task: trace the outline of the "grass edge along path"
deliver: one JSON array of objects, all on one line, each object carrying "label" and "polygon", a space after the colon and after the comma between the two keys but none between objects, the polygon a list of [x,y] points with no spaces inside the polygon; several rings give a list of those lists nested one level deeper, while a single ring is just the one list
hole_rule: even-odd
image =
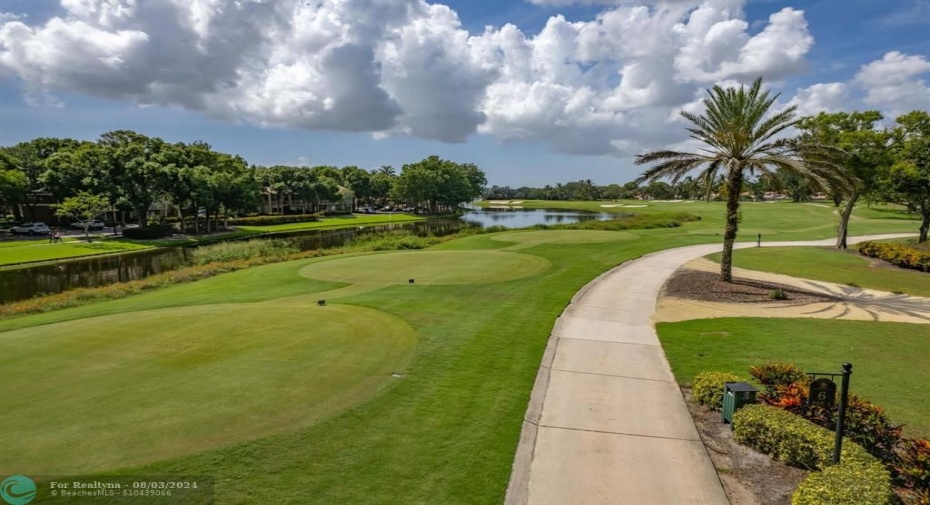
[{"label": "grass edge along path", "polygon": [[[332,418],[293,433],[278,435],[159,463],[118,471],[124,474],[210,474],[218,477],[220,503],[284,502],[311,503],[485,503],[502,500],[527,403],[552,322],[579,288],[602,272],[622,262],[663,247],[658,241],[626,240],[593,244],[570,244],[561,237],[559,244],[542,244],[520,251],[547,259],[553,265],[542,274],[506,282],[453,285],[399,285],[331,301],[379,309],[406,319],[418,332],[416,356],[403,377],[378,396]],[[202,293],[212,286],[225,300],[237,297],[235,291],[249,288],[219,276],[196,283],[176,286],[123,300],[17,319],[20,324],[77,318],[118,306],[117,312],[143,309],[155,301],[189,305],[182,293]],[[494,240],[488,235],[477,235],[442,244],[444,250],[503,249],[513,242]],[[229,275],[249,273],[263,279],[265,291],[271,289],[275,280],[267,272],[287,269],[325,258],[267,265]],[[684,236],[675,241],[695,243],[702,237]]]},{"label": "grass edge along path", "polygon": [[749,367],[768,362],[791,362],[810,372],[839,372],[842,363],[849,362],[854,365],[851,392],[865,397],[885,408],[894,422],[906,424],[905,435],[930,437],[930,417],[927,410],[927,398],[930,394],[930,368],[924,366],[930,358],[930,325],[884,322],[812,319],[750,318],[714,318],[656,324],[657,332],[678,383],[689,384],[701,371],[721,371],[734,373],[750,381]]},{"label": "grass edge along path", "polygon": [[[332,302],[374,308],[402,317],[418,331],[418,346],[414,360],[401,378],[380,395],[337,416],[295,432],[263,438],[186,457],[115,471],[124,474],[211,474],[217,478],[219,503],[493,503],[502,500],[527,403],[552,323],[578,289],[598,275],[623,262],[661,249],[719,240],[708,233],[694,234],[678,228],[636,231],[639,238],[610,243],[571,244],[539,244],[521,251],[548,259],[553,266],[541,275],[500,283],[450,286],[424,285],[397,285]],[[280,296],[286,292],[308,294],[330,289],[320,285],[301,285],[299,277],[271,275],[318,259],[264,266],[115,301],[11,320],[26,326],[95,314],[127,312],[153,305],[205,303],[218,296],[228,301]],[[443,243],[441,249],[466,250],[507,248],[510,242],[493,240],[486,234]],[[242,291],[251,284],[231,281],[245,276],[262,281],[262,290]],[[277,290],[287,281],[289,288]]]}]

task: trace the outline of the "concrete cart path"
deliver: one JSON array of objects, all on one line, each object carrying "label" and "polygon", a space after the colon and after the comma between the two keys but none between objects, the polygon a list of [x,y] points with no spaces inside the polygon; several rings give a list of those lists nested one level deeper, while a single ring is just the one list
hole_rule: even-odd
[{"label": "concrete cart path", "polygon": [[[519,505],[656,504],[728,504],[727,497],[697,432],[662,349],[651,320],[659,291],[668,278],[685,262],[723,249],[719,243],[666,250],[630,261],[598,277],[578,292],[558,319],[552,331],[527,410],[505,503]],[[832,246],[834,239],[818,241],[767,243],[763,246]],[[914,235],[896,234],[851,238],[849,242]],[[736,243],[737,248],[755,247],[754,243]]]}]

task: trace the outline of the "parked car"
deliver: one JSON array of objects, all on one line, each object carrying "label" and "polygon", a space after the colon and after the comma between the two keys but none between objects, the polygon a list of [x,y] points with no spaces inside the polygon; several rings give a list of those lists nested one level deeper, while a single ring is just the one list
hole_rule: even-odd
[{"label": "parked car", "polygon": [[[105,223],[99,220],[91,220],[86,222],[88,225],[89,223],[88,229],[93,230],[101,230],[105,228]],[[76,221],[78,222],[71,223],[71,227],[83,230],[85,225],[84,221]]]},{"label": "parked car", "polygon": [[374,212],[374,210],[372,208],[368,207],[363,207],[359,210],[363,213],[366,214],[373,214]]},{"label": "parked car", "polygon": [[40,222],[32,222],[30,223],[25,223],[11,228],[11,232],[15,234],[26,234],[30,235],[45,234],[49,234],[51,231],[49,227],[44,223]]}]

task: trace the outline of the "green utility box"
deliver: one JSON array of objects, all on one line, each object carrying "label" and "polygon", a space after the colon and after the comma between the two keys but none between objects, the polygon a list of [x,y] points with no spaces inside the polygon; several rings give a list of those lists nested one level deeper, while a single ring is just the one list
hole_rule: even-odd
[{"label": "green utility box", "polygon": [[745,405],[749,404],[756,403],[756,395],[759,390],[747,382],[725,382],[724,387],[722,407],[722,416],[725,423],[732,423],[734,413]]}]

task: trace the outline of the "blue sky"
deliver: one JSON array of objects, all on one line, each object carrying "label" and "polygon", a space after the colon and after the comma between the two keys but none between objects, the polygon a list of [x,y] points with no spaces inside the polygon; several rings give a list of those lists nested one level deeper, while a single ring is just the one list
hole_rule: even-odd
[{"label": "blue sky", "polygon": [[[696,106],[697,93],[715,83],[744,82],[761,73],[789,101],[806,113],[844,109],[880,109],[889,117],[907,110],[930,107],[930,37],[930,0],[883,0],[644,2],[600,2],[569,4],[564,0],[446,0],[447,10],[416,0],[391,0],[372,10],[373,0],[299,6],[291,0],[279,0],[277,14],[210,10],[210,0],[181,1],[174,16],[155,16],[151,0],[2,0],[0,8],[0,146],[44,135],[93,140],[106,130],[129,129],[175,141],[203,140],[256,164],[355,165],[370,169],[415,161],[433,154],[481,166],[495,185],[540,185],[589,178],[600,184],[629,181],[639,173],[631,157],[646,149],[683,145],[683,125],[671,119],[677,110]],[[204,9],[187,9],[200,1]]]}]

